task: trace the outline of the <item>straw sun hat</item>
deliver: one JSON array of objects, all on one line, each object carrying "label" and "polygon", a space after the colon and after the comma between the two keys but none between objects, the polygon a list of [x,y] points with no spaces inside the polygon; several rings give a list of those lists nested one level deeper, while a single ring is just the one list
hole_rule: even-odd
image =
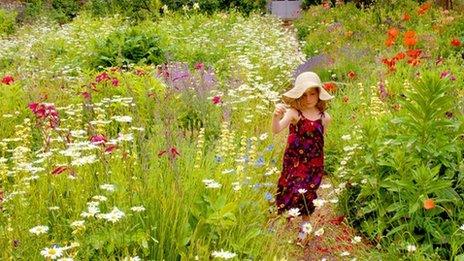
[{"label": "straw sun hat", "polygon": [[282,99],[286,102],[295,100],[301,97],[308,89],[313,88],[319,88],[319,100],[329,100],[334,97],[331,95],[324,89],[323,84],[317,74],[313,72],[304,72],[299,74],[296,79],[293,88],[283,94]]}]

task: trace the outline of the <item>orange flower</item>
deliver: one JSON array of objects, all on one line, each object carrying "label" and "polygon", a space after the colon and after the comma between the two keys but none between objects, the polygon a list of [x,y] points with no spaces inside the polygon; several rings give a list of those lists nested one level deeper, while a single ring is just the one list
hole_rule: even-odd
[{"label": "orange flower", "polygon": [[396,38],[398,36],[399,32],[397,28],[390,28],[388,31],[388,33],[389,37]]},{"label": "orange flower", "polygon": [[350,79],[354,79],[356,77],[356,73],[353,71],[349,71],[347,74],[347,75]]},{"label": "orange flower", "polygon": [[407,47],[412,47],[416,45],[417,43],[417,39],[415,38],[404,38],[404,45],[409,46]]},{"label": "orange flower", "polygon": [[427,2],[423,4],[419,7],[418,12],[418,14],[421,15],[425,14],[432,5],[430,2]]},{"label": "orange flower", "polygon": [[403,15],[403,16],[402,20],[405,21],[409,21],[411,17],[410,16],[406,11]]},{"label": "orange flower", "polygon": [[393,57],[393,59],[389,59],[385,58],[382,60],[382,64],[383,63],[388,66],[388,67],[390,71],[395,71],[396,69],[396,61]]},{"label": "orange flower", "polygon": [[390,37],[385,41],[385,45],[388,47],[392,46],[394,43],[395,41],[396,40]]},{"label": "orange flower", "polygon": [[420,64],[420,60],[416,58],[413,58],[408,60],[408,64],[410,64],[412,66],[416,66]]},{"label": "orange flower", "polygon": [[407,38],[415,38],[416,36],[416,32],[412,31],[407,31],[406,33],[405,31],[404,37]]},{"label": "orange flower", "polygon": [[399,60],[400,60],[404,59],[406,55],[404,54],[406,53],[401,52],[397,53],[397,54],[394,58],[394,59]]},{"label": "orange flower", "polygon": [[415,59],[419,58],[419,57],[422,52],[420,49],[416,49],[412,50],[409,50],[407,51],[407,55],[413,59]]},{"label": "orange flower", "polygon": [[427,210],[429,210],[435,208],[435,203],[433,199],[427,199],[423,201],[423,207]]},{"label": "orange flower", "polygon": [[453,38],[451,42],[451,45],[455,47],[458,47],[462,44],[460,40],[456,38]]},{"label": "orange flower", "polygon": [[324,89],[325,89],[330,92],[335,92],[337,88],[335,84],[331,82],[327,82],[329,83],[324,83]]}]

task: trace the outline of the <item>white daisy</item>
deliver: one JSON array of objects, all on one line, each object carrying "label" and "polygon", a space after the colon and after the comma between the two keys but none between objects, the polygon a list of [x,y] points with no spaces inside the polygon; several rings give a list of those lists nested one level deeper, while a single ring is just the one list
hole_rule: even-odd
[{"label": "white daisy", "polygon": [[361,242],[361,237],[360,236],[356,236],[352,239],[351,243],[356,244],[360,242]]},{"label": "white daisy", "polygon": [[115,186],[112,184],[104,184],[100,185],[100,188],[104,190],[106,190],[110,192],[116,191],[115,190]]},{"label": "white daisy", "polygon": [[311,233],[313,229],[312,225],[308,222],[306,222],[302,224],[302,229],[303,233],[309,234]]},{"label": "white daisy", "polygon": [[292,208],[288,210],[288,215],[294,217],[296,217],[300,215],[300,210],[297,208]]},{"label": "white daisy", "polygon": [[36,226],[30,229],[29,232],[36,235],[44,234],[48,232],[49,228],[48,226],[39,225],[37,226]]},{"label": "white daisy", "polygon": [[211,255],[214,257],[225,259],[230,259],[236,257],[236,254],[228,251],[224,251],[222,248],[220,251],[213,251]]},{"label": "white daisy", "polygon": [[45,258],[56,259],[62,256],[63,255],[63,251],[62,248],[54,246],[51,248],[45,248],[40,252]]}]

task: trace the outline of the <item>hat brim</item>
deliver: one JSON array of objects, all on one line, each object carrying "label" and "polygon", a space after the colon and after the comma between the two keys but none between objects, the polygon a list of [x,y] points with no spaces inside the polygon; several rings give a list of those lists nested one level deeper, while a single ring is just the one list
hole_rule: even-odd
[{"label": "hat brim", "polygon": [[329,100],[333,98],[335,98],[327,92],[321,85],[309,85],[311,86],[303,87],[295,86],[295,87],[288,91],[283,94],[283,98],[297,99],[301,97],[308,89],[313,88],[318,88],[319,90],[319,99],[322,100]]}]

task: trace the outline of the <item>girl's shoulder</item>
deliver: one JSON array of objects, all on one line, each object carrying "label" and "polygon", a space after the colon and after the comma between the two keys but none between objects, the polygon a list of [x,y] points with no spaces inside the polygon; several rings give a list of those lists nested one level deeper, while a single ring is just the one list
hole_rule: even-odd
[{"label": "girl's shoulder", "polygon": [[326,125],[330,123],[332,119],[329,113],[325,111],[321,113],[322,115],[321,114],[322,124],[325,125]]},{"label": "girl's shoulder", "polygon": [[300,118],[300,112],[296,109],[292,107],[291,107],[287,109],[287,111],[291,119],[291,123],[295,123],[294,124],[298,122]]}]

